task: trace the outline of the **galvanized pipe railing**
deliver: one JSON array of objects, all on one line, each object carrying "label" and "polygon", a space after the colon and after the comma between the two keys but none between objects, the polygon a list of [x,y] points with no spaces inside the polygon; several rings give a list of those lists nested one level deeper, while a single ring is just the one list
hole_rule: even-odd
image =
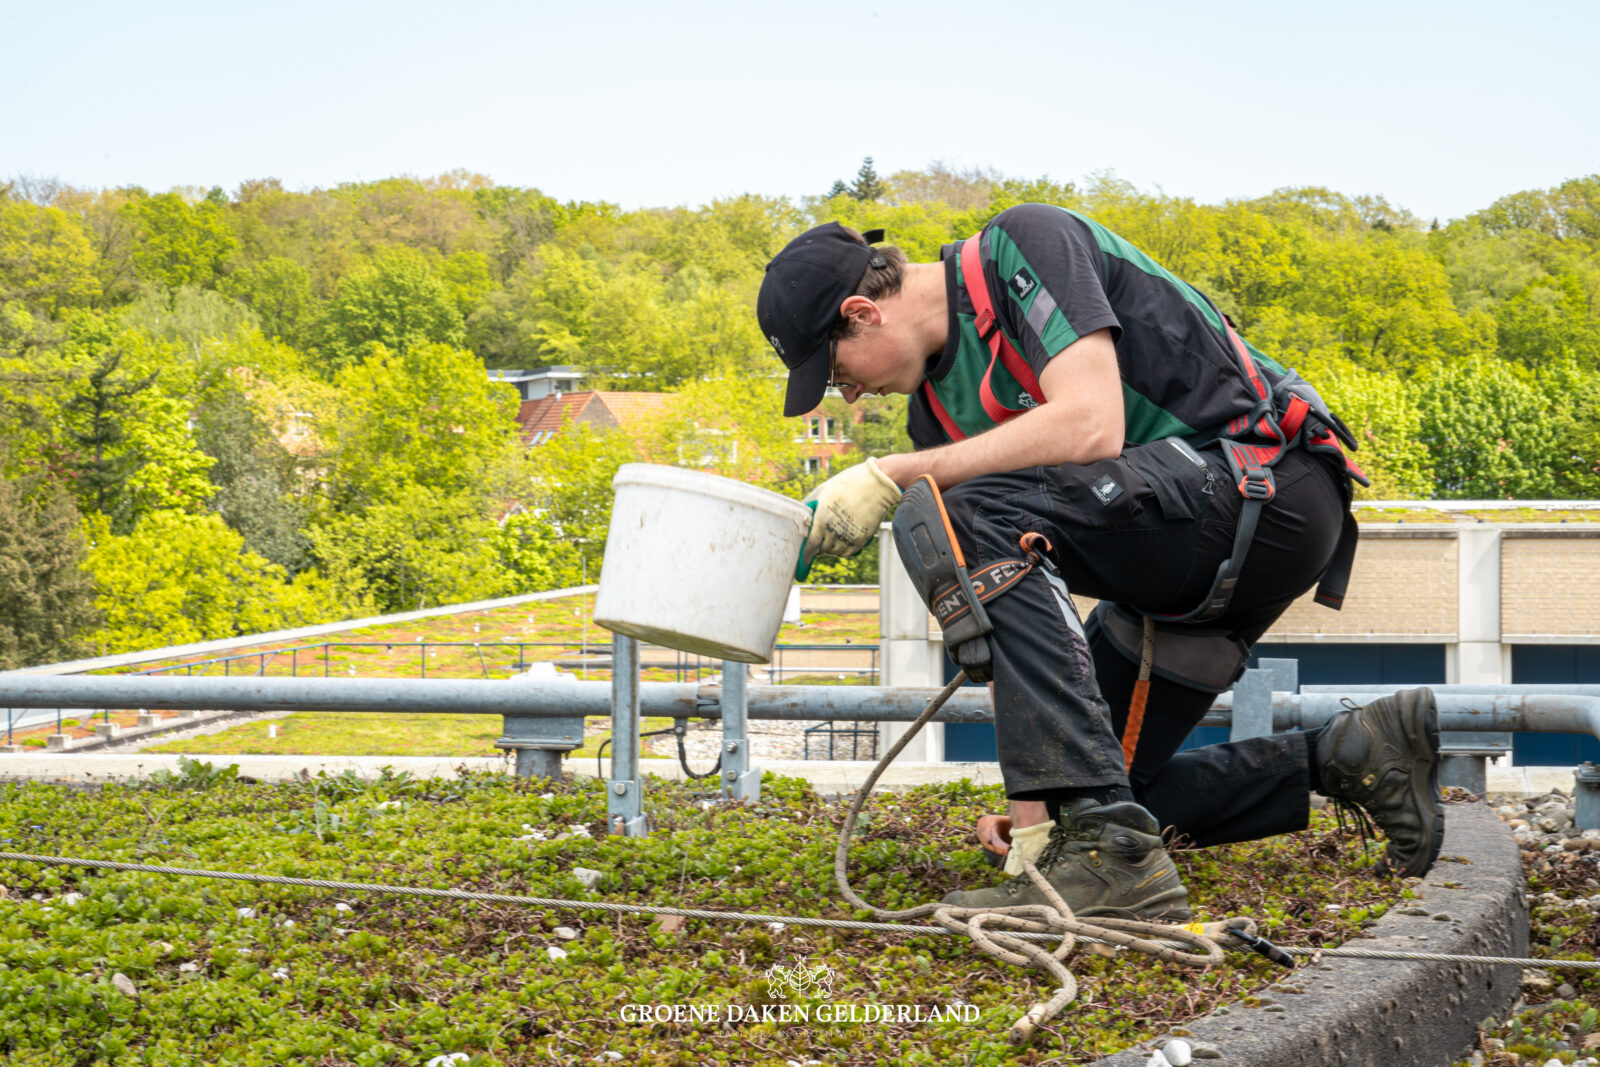
[{"label": "galvanized pipe railing", "polygon": [[[613,709],[612,682],[515,679],[511,681],[244,677],[59,676],[0,674],[0,706],[15,708],[115,708],[365,712],[425,712],[514,715],[532,717],[609,716]],[[1435,686],[1444,731],[1569,732],[1600,736],[1600,686]],[[808,721],[827,719],[888,722],[913,721],[938,690],[932,687],[798,686],[749,685],[747,715],[753,719]],[[1361,700],[1396,691],[1394,687],[1348,687],[1298,693],[1271,693],[1272,726],[1276,730],[1319,727],[1342,709],[1346,698]],[[638,687],[641,714],[648,716],[721,718],[721,685],[643,682]],[[971,686],[958,691],[934,718],[939,722],[986,723],[994,721],[988,691]],[[1199,725],[1228,726],[1232,720],[1232,693],[1223,693]]]},{"label": "galvanized pipe railing", "polygon": [[[0,674],[0,705],[9,708],[68,708],[215,709],[358,712],[428,712],[502,715],[506,727],[498,746],[516,751],[519,775],[558,775],[561,752],[581,745],[584,718],[612,715],[614,738],[636,738],[640,716],[721,718],[730,710],[733,728],[724,741],[724,791],[752,800],[759,788],[759,772],[751,765],[742,720],[905,722],[915,720],[938,689],[853,686],[747,686],[741,674],[729,693],[715,684],[640,682],[632,641],[619,637],[615,656],[626,667],[609,682],[518,678],[511,681],[252,677],[70,676]],[[1588,685],[1434,685],[1442,731],[1467,737],[1524,732],[1586,734],[1600,738],[1600,686]],[[1321,726],[1351,702],[1394,692],[1394,686],[1306,686],[1301,692],[1273,691],[1271,670],[1249,671],[1234,692],[1221,694],[1199,726],[1231,726],[1233,738]],[[1451,745],[1447,736],[1444,782],[1483,791],[1487,750]],[[636,770],[618,769],[614,759],[613,812],[630,832],[640,832],[642,780]],[[958,691],[934,718],[936,722],[993,723],[988,690],[971,686]],[[1587,764],[1578,772],[1580,828],[1600,826],[1600,772]],[[637,763],[637,751],[625,740],[615,750],[624,763]]]}]

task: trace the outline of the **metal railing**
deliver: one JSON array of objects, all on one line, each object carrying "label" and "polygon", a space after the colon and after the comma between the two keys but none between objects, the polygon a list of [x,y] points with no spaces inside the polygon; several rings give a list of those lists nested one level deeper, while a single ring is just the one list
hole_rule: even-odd
[{"label": "metal railing", "polygon": [[[642,681],[638,642],[620,636],[614,640],[614,669],[610,683],[522,677],[511,683],[478,680],[138,675],[80,676],[0,675],[0,707],[51,709],[70,707],[375,712],[440,712],[502,715],[505,731],[496,746],[517,752],[518,774],[559,774],[561,753],[581,745],[586,717],[611,715],[614,749],[612,781],[613,813],[625,827],[640,826],[642,782],[637,768],[639,726],[642,716],[719,718],[724,722],[723,773],[725,791],[748,798],[759,789],[759,776],[749,763],[746,720],[902,722],[917,718],[937,689],[848,685],[746,685],[746,664],[724,664],[722,684]],[[1480,791],[1486,753],[1471,740],[1502,732],[1577,733],[1600,737],[1600,685],[1443,685],[1434,687],[1446,752],[1446,782]],[[1221,695],[1199,725],[1230,727],[1232,739],[1321,726],[1348,705],[1394,691],[1393,686],[1312,686],[1291,690],[1292,670],[1281,663],[1247,672],[1232,692]],[[934,718],[943,722],[993,722],[993,713],[985,687],[959,689]],[[1600,773],[1587,764],[1577,776],[1581,828],[1600,827]],[[1452,747],[1453,735],[1468,742]]]},{"label": "metal railing", "polygon": [[[289,678],[355,678],[357,665],[334,657],[340,649],[377,649],[409,655],[409,650],[416,649],[415,671],[411,678],[430,680],[429,671],[459,668],[460,662],[450,665],[429,662],[441,650],[461,650],[466,663],[476,668],[481,680],[504,679],[521,674],[540,661],[606,682],[612,674],[613,654],[610,642],[593,645],[571,642],[503,641],[330,641],[245,652],[156,666],[136,671],[80,677]],[[798,677],[858,678],[873,686],[879,678],[879,647],[876,643],[779,644],[766,674],[772,685]],[[641,645],[641,670],[655,674],[668,673],[676,683],[707,681],[724,670],[721,660],[654,645]],[[17,731],[30,731],[50,722],[51,715],[16,714],[17,708],[6,707],[5,744],[14,745]],[[89,707],[67,703],[52,709],[58,736],[66,724],[94,716],[80,713]],[[390,668],[382,677],[403,678],[391,665],[373,664],[364,669]],[[101,718],[109,725],[113,707],[104,707]],[[828,653],[842,653],[846,662],[829,661]],[[129,704],[125,707],[149,708],[149,704]]]},{"label": "metal railing", "polygon": [[[608,676],[613,664],[609,644],[584,647],[580,643],[545,641],[420,641],[412,642],[378,641],[333,641],[261,650],[163,665],[125,674],[146,677],[181,672],[186,676],[209,675],[219,668],[222,676],[270,676],[269,667],[288,677],[312,676],[333,677],[334,651],[342,649],[382,648],[387,652],[416,649],[416,678],[428,678],[428,658],[441,649],[472,649],[482,678],[493,678],[495,669],[518,675],[535,662],[553,662],[556,666]],[[808,675],[859,676],[873,684],[879,675],[878,644],[848,642],[837,644],[780,644],[775,646],[773,663],[766,669],[774,684],[781,684],[783,678]],[[698,680],[722,670],[721,660],[648,644],[642,646],[642,669],[672,671],[675,681]],[[859,663],[795,662],[799,659],[821,660],[815,653],[844,653]],[[528,656],[529,649],[554,649],[572,655]],[[342,659],[337,666],[353,676],[356,664]]]}]

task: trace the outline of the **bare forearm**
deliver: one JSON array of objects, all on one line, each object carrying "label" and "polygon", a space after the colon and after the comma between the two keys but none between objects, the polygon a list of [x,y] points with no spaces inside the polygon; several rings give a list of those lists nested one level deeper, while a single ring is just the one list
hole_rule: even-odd
[{"label": "bare forearm", "polygon": [[934,449],[879,458],[878,462],[883,471],[904,489],[924,473],[930,475],[941,488],[948,488],[982,475],[1037,466],[1050,466],[1066,463],[1086,463],[1115,456],[1121,452],[1122,440],[1103,428],[1085,428],[1069,411],[1046,404],[1009,420],[980,435]]}]

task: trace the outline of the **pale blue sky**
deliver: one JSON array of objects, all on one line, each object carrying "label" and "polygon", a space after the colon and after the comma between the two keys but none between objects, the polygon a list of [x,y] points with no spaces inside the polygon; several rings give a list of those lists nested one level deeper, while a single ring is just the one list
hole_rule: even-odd
[{"label": "pale blue sky", "polygon": [[626,206],[692,204],[743,192],[790,196],[821,192],[872,154],[882,174],[935,161],[1073,181],[1107,168],[1140,186],[1212,202],[1306,183],[1383,196],[1425,218],[1460,217],[1507,193],[1600,171],[1600,79],[1594,74],[1600,3],[1552,0],[1519,3],[1095,3],[816,2],[804,5],[487,2],[346,4],[82,3],[60,6],[4,0],[0,4],[0,177],[27,174],[83,185],[235,186],[243,179],[276,176],[292,189],[462,167],[565,199],[608,199]]}]

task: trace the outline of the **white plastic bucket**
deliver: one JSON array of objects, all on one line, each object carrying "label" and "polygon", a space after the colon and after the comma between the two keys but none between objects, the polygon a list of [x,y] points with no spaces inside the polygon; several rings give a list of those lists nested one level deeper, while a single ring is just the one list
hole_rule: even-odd
[{"label": "white plastic bucket", "polygon": [[738,662],[768,663],[780,628],[801,545],[811,524],[811,509],[789,498],[726,478],[670,466],[627,463],[614,478],[615,497],[595,608],[594,621],[610,630],[667,647]]}]

